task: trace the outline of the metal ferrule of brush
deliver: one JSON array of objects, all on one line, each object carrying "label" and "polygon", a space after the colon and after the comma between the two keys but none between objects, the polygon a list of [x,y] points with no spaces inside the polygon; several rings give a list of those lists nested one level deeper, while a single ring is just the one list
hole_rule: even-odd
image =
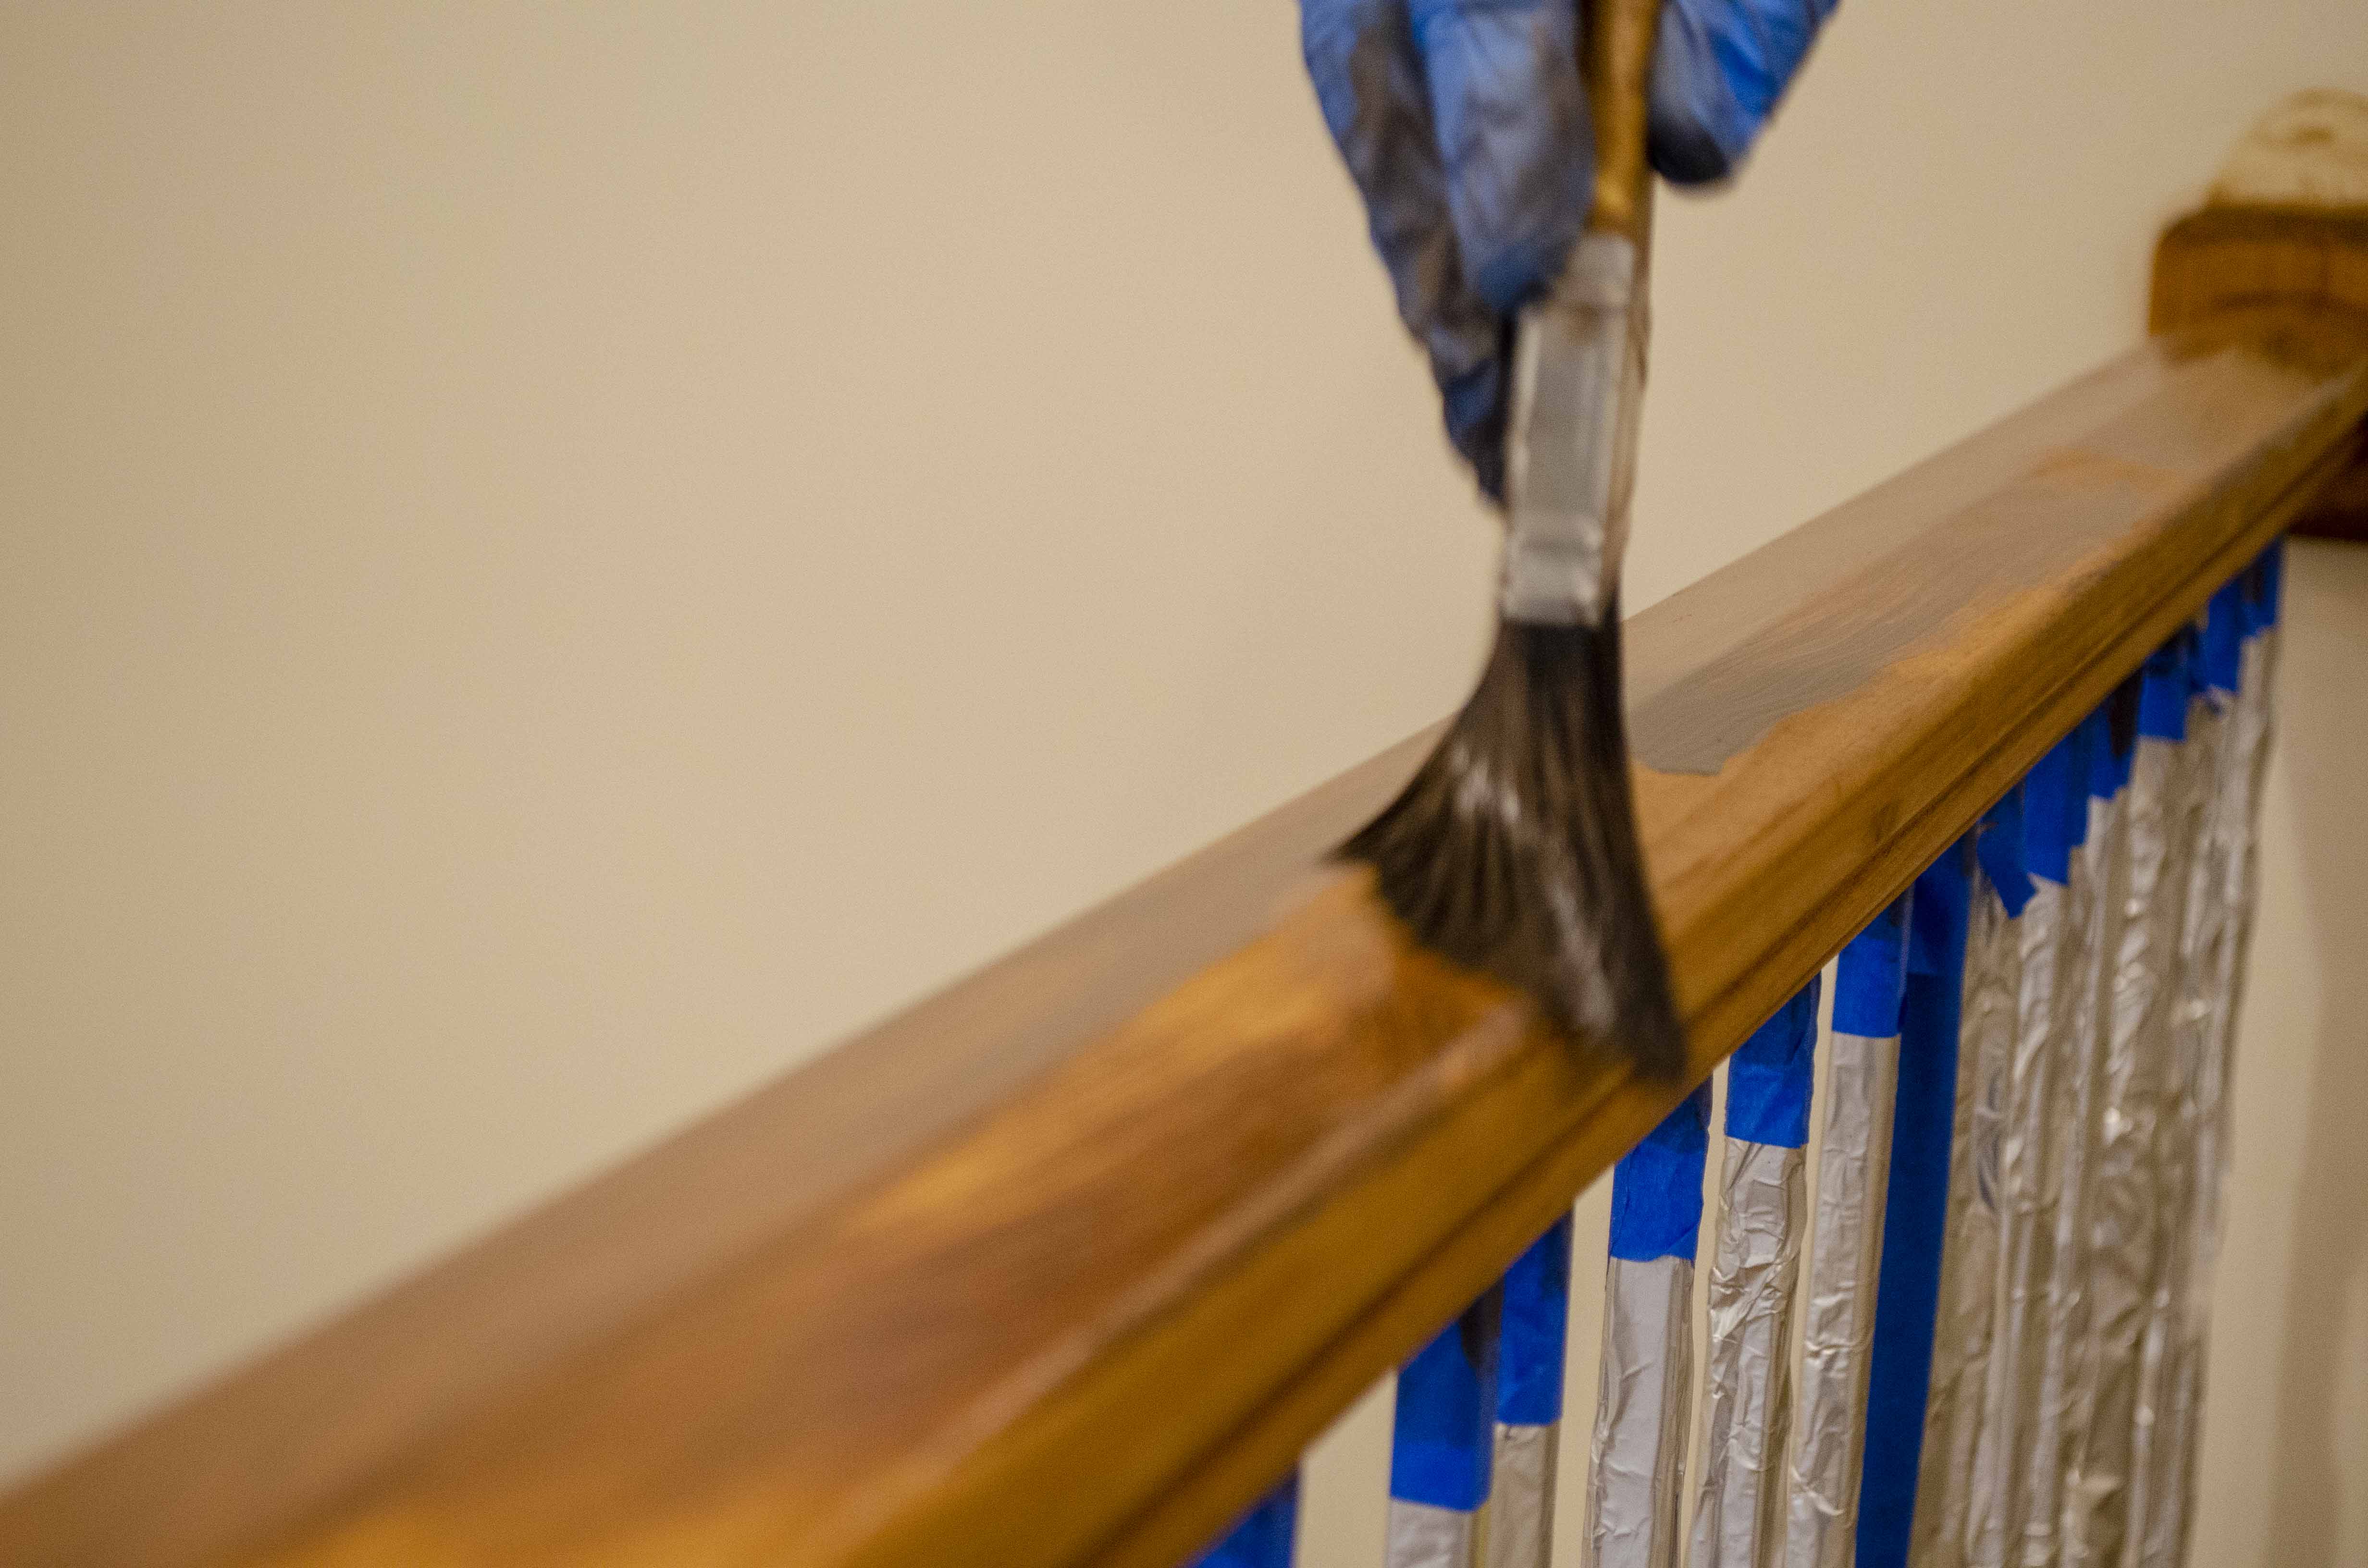
[{"label": "metal ferrule of brush", "polygon": [[1645,336],[1636,245],[1626,235],[1593,230],[1581,236],[1552,292],[1522,312],[1517,326],[1511,411],[1506,446],[1509,521],[1499,606],[1508,622],[1600,627],[1617,591],[1626,537],[1645,363]]}]

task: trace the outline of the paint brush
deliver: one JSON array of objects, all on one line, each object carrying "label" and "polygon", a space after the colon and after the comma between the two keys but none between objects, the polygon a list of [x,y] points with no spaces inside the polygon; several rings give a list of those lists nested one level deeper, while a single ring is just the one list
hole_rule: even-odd
[{"label": "paint brush", "polygon": [[1508,517],[1495,645],[1478,687],[1433,755],[1394,802],[1343,846],[1342,856],[1372,865],[1382,897],[1426,946],[1527,990],[1563,1028],[1622,1051],[1646,1074],[1669,1078],[1682,1070],[1685,1051],[1636,836],[1622,707],[1619,596],[1645,355],[1645,104],[1658,0],[1600,0],[1585,8],[1581,60],[1595,130],[1598,171],[1587,226],[1554,287],[1519,315],[1506,452]]}]

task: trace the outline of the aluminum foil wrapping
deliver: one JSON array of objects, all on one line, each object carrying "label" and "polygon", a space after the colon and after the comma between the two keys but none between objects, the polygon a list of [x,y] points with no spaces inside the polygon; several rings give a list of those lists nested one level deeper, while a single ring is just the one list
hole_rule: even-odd
[{"label": "aluminum foil wrapping", "polygon": [[1387,1568],[1476,1568],[1476,1553],[1485,1509],[1480,1514],[1393,1498],[1388,1508],[1386,1559]]},{"label": "aluminum foil wrapping", "polygon": [[1789,1466],[1785,1562],[1789,1568],[1842,1568],[1852,1560],[1883,1217],[1887,1191],[1890,1136],[1898,1064],[1898,1039],[1873,1040],[1838,1032],[1832,1037],[1827,1113],[1812,1224],[1812,1254],[1804,1304],[1804,1345],[1795,1443]]},{"label": "aluminum foil wrapping", "polygon": [[2194,887],[2211,903],[2209,923],[2203,935],[2202,976],[2190,1002],[2197,1016],[2193,1132],[2183,1276],[2174,1288],[2177,1313],[2157,1487],[2141,1542],[2141,1562],[2172,1564],[2185,1562],[2191,1527],[2210,1297],[2218,1243],[2237,1010],[2253,909],[2259,801],[2269,753],[2274,631],[2256,635],[2243,646],[2238,688],[2221,721],[2218,749]]},{"label": "aluminum foil wrapping", "polygon": [[1964,1557],[1968,1484],[1986,1403],[1998,1241],[1997,1186],[1999,1128],[2020,988],[2021,930],[1986,879],[1978,879],[1970,914],[1948,1206],[1925,1439],[1913,1530],[1913,1561],[1937,1568],[1961,1568]]},{"label": "aluminum foil wrapping", "polygon": [[1998,1170],[1998,1242],[1993,1299],[1993,1336],[1985,1385],[1982,1438],[1974,1463],[1968,1522],[1968,1561],[1979,1568],[1998,1568],[2006,1562],[2020,1520],[2018,1478],[2032,1392],[2026,1383],[2039,1331],[2038,1285],[2044,1274],[2043,1235],[2044,1175],[2047,1153],[2046,1116],[2066,1018],[2067,933],[2078,927],[2075,899],[2089,884],[2085,852],[2076,848],[2068,857],[2066,883],[2040,885],[2025,911],[2021,936],[2021,977],[2000,1123]]},{"label": "aluminum foil wrapping", "polygon": [[1557,1468],[1559,1424],[1498,1424],[1495,1429],[1491,1494],[1486,1511],[1486,1568],[1550,1568]]},{"label": "aluminum foil wrapping", "polygon": [[2047,1138],[2056,1158],[2048,1180],[2053,1196],[2048,1267],[2042,1298],[2044,1325],[2038,1348],[2040,1361],[2014,1534],[2021,1562],[2055,1562],[2063,1528],[2064,1487],[2079,1453],[2095,1394],[2088,1258],[2112,977],[2126,898],[2126,786],[2110,799],[2089,798],[2085,875],[2074,878],[2063,938],[2069,957],[2059,966],[2066,1014],[2063,1093],[2055,1097]]},{"label": "aluminum foil wrapping", "polygon": [[2166,1220],[2159,1180],[2164,1139],[2169,1119],[2169,1039],[2186,888],[2184,858],[2194,847],[2180,832],[2184,801],[2193,788],[2192,753],[2185,744],[2145,735],[2138,740],[2127,804],[2125,916],[2114,960],[2091,1229],[2093,1394],[2075,1470],[2068,1478],[2062,1546],[2066,1563],[2089,1568],[2120,1563],[2129,1524],[2141,1426],[2151,1426],[2154,1413],[2141,1396],[2142,1367],[2165,1250]]},{"label": "aluminum foil wrapping", "polygon": [[1805,1211],[1805,1153],[1802,1149],[1730,1138],[1725,1143],[1718,1233],[1708,1290],[1709,1349],[1704,1373],[1704,1434],[1689,1568],[1773,1568],[1783,1535],[1785,1484],[1782,1467],[1791,1424],[1789,1362]]},{"label": "aluminum foil wrapping", "polygon": [[2059,1038],[2064,1033],[2066,933],[2073,925],[2072,885],[2086,883],[2085,854],[2075,850],[2066,884],[2039,881],[2019,924],[2020,980],[2004,1079],[1996,1161],[1997,1234],[1988,1354],[1984,1368],[1980,1427],[1968,1474],[1964,1561],[1976,1568],[1998,1568],[2006,1562],[2014,1527],[2021,1445],[2028,1438],[2022,1425],[2030,1401],[2024,1375],[2035,1342],[2046,1111]]},{"label": "aluminum foil wrapping", "polygon": [[2179,1389],[2190,1329],[2195,1209],[2199,1182],[2195,1158],[2205,1098],[2217,1096],[2218,1070],[2206,1068],[2211,1006],[2226,911],[2211,854],[2221,796],[2221,760],[2226,726],[2218,701],[2205,695],[2192,701],[2187,721],[2182,789],[2169,829],[2183,885],[2166,1065],[2169,1075],[2156,1146],[2155,1176],[2164,1219],[2158,1259],[2141,1352],[2136,1427],[2134,1437],[2129,1534],[2132,1548],[2123,1560],[2138,1568],[2173,1568],[2182,1513]]},{"label": "aluminum foil wrapping", "polygon": [[2071,1341],[2067,1323],[2083,1302],[2085,1285],[2074,1268],[2082,1251],[2064,1219],[2077,1209],[2089,1157],[2087,1146],[2096,1061],[2100,886],[2111,878],[2116,812],[2091,795],[2084,801],[2089,834],[2069,857],[2067,877],[2051,913],[2053,930],[2026,930],[2024,984],[2002,1160],[2001,1247],[1997,1299],[1999,1322],[1987,1416],[1997,1437],[1997,1489],[1975,1560],[1984,1568],[2053,1562],[2061,1490],[2060,1437],[2066,1421],[2065,1370]]},{"label": "aluminum foil wrapping", "polygon": [[1691,1407],[1692,1343],[1691,1313],[1694,1268],[1687,1257],[1661,1257],[1644,1262],[1615,1257],[1608,1261],[1603,1345],[1582,1562],[1591,1568],[1675,1568],[1680,1548],[1681,1483]]},{"label": "aluminum foil wrapping", "polygon": [[2048,1565],[2056,1560],[2066,1474],[2077,1455],[2087,1393],[2089,1196],[2098,1128],[2096,1112],[2104,1062],[2103,1000],[2120,929],[2125,875],[2123,794],[2110,799],[2089,798],[2086,850],[2076,857],[2062,926],[2056,982],[2062,1016],[2055,1088],[2044,1107],[2045,1150],[2041,1175],[2045,1266],[2034,1287],[2038,1300],[2018,1387],[2027,1429],[2010,1485],[2007,1561]]}]

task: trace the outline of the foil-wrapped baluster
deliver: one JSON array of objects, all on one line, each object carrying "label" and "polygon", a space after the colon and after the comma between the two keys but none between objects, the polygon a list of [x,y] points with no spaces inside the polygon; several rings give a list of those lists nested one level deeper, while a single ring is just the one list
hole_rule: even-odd
[{"label": "foil-wrapped baluster", "polygon": [[1700,1460],[1689,1568],[1774,1568],[1781,1556],[1785,1517],[1784,1461],[1791,1427],[1791,1346],[1798,1298],[1800,1253],[1806,1224],[1805,1159],[1821,984],[1814,978],[1729,1059],[1720,1211],[1708,1290],[1709,1347],[1704,1381],[1702,1451]]},{"label": "foil-wrapped baluster", "polygon": [[1600,1379],[1582,1553],[1587,1568],[1675,1568],[1681,1550],[1681,1497],[1692,1383],[1691,1304],[1706,1155],[1709,1088],[1705,1083],[1615,1166]]},{"label": "foil-wrapped baluster", "polygon": [[1894,1106],[1898,1070],[1900,1014],[1907,956],[1909,900],[1903,897],[1844,949],[1838,971],[1825,1118],[1812,1221],[1796,1430],[1788,1466],[1785,1556],[1788,1568],[1846,1568],[1853,1557]]}]

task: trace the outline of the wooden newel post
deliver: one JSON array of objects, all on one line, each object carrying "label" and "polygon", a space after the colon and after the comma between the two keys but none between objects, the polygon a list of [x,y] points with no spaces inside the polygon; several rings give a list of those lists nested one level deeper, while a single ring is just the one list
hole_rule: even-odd
[{"label": "wooden newel post", "polygon": [[[2296,94],[2263,118],[2236,147],[2211,187],[2204,207],[2170,223],[2157,242],[2152,277],[2148,330],[2159,334],[2226,312],[2274,309],[2313,313],[2349,312],[2368,331],[2368,97],[2321,88]],[[2338,475],[2290,530],[2298,535],[2368,542],[2368,460],[2359,460]]]}]

